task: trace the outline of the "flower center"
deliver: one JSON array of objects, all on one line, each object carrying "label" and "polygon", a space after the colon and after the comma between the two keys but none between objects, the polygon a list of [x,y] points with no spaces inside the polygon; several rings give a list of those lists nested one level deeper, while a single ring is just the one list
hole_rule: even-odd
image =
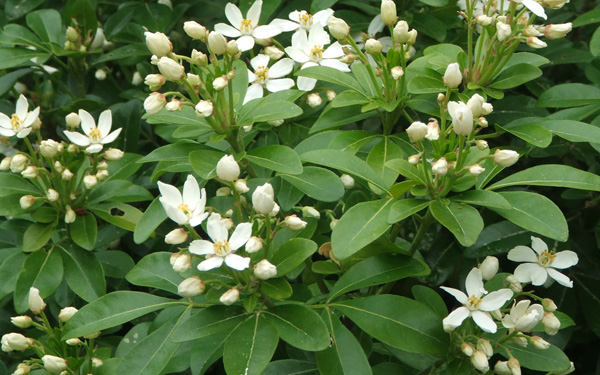
[{"label": "flower center", "polygon": [[253,28],[252,24],[252,20],[248,19],[243,19],[241,22],[241,23],[240,31],[243,33],[249,34],[252,32]]},{"label": "flower center", "polygon": [[479,298],[474,295],[472,295],[472,296],[468,298],[466,305],[469,309],[473,310],[474,309],[478,309],[479,304],[483,301]]},{"label": "flower center", "polygon": [[13,130],[18,132],[20,129],[21,124],[21,120],[17,114],[15,113],[16,114],[12,114],[11,119],[10,121],[13,128]]},{"label": "flower center", "polygon": [[313,24],[313,16],[309,13],[305,11],[302,11],[299,16],[299,21],[302,28],[306,29],[310,29]]},{"label": "flower center", "polygon": [[231,252],[229,242],[226,240],[222,241],[218,241],[213,244],[215,255],[220,256],[225,256]]},{"label": "flower center", "polygon": [[542,265],[547,266],[551,265],[556,257],[556,253],[555,255],[553,251],[544,250],[540,256],[539,259]]},{"label": "flower center", "polygon": [[185,203],[181,203],[177,208],[178,208],[178,210],[185,214],[188,218],[191,216],[192,212],[191,208]]},{"label": "flower center", "polygon": [[317,61],[321,59],[324,51],[323,47],[320,45],[314,45],[311,50],[311,58],[312,56],[313,60],[317,60]]},{"label": "flower center", "polygon": [[90,131],[89,136],[92,140],[95,143],[99,143],[102,138],[101,132],[100,131],[97,127],[93,127]]},{"label": "flower center", "polygon": [[268,78],[268,74],[269,68],[264,66],[259,66],[255,72],[256,78],[259,83],[265,82]]}]

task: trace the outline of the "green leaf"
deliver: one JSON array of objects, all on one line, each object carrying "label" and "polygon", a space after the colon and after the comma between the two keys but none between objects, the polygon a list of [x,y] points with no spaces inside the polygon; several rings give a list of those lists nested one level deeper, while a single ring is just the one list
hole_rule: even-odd
[{"label": "green leaf", "polygon": [[0,69],[7,69],[26,66],[32,64],[31,59],[37,59],[43,61],[51,56],[47,53],[42,52],[38,51],[20,48],[0,48]]},{"label": "green leaf", "polygon": [[133,206],[124,203],[116,202],[111,203],[107,203],[90,205],[88,208],[97,216],[106,221],[116,226],[133,232],[142,215],[142,212]]},{"label": "green leaf", "polygon": [[263,281],[261,284],[261,292],[268,297],[272,299],[279,300],[286,299],[293,295],[293,291],[292,287],[288,281],[283,278],[274,278]]},{"label": "green leaf", "polygon": [[298,155],[294,150],[286,146],[278,145],[269,145],[249,150],[246,154],[245,158],[252,163],[265,168],[275,171],[294,175],[302,173],[303,169],[302,164]]},{"label": "green leaf", "polygon": [[442,329],[441,318],[433,311],[421,303],[408,298],[394,295],[378,295],[345,301],[332,304],[331,306],[339,310],[368,334],[388,345],[412,353],[430,354],[442,358],[448,352],[448,336]]},{"label": "green leaf", "polygon": [[489,255],[494,255],[506,253],[518,245],[522,245],[530,241],[530,235],[528,231],[520,227],[515,225],[509,221],[503,221],[489,225],[484,228],[475,244],[465,249],[464,256],[468,258],[484,258]]},{"label": "green leaf", "polygon": [[28,298],[29,292],[31,287],[36,287],[40,292],[40,297],[45,298],[52,295],[61,283],[63,278],[63,262],[59,251],[53,249],[47,253],[43,250],[39,250],[27,256],[17,280],[14,293],[14,302],[16,313],[23,313],[29,309]]},{"label": "green leaf", "polygon": [[189,160],[191,165],[194,170],[201,178],[206,179],[210,179],[216,177],[216,166],[218,162],[225,154],[219,151],[204,150],[200,151],[194,151],[189,154]]},{"label": "green leaf", "polygon": [[577,28],[581,26],[584,26],[589,24],[600,23],[600,9],[595,9],[593,10],[587,11],[587,12],[577,17],[573,22],[572,26],[573,28]]},{"label": "green leaf", "polygon": [[337,316],[329,309],[325,309],[322,313],[330,332],[332,343],[330,347],[322,351],[315,353],[320,374],[335,375],[343,375],[352,374],[371,375],[372,371],[365,351],[355,336],[342,324]]},{"label": "green leaf", "polygon": [[46,224],[44,223],[34,223],[29,226],[25,231],[23,238],[23,252],[32,252],[37,250],[43,247],[50,239],[54,233],[54,230],[56,226],[56,222]]},{"label": "green leaf", "polygon": [[339,133],[333,138],[327,147],[327,149],[333,149],[350,152],[355,154],[363,147],[377,139],[383,138],[379,134],[363,130],[347,130]]},{"label": "green leaf", "polygon": [[170,259],[171,253],[163,252],[155,252],[145,256],[126,274],[126,280],[135,285],[161,289],[177,294],[178,286],[184,279],[178,273],[174,271],[170,263]]},{"label": "green leaf", "polygon": [[403,150],[389,137],[385,137],[372,148],[366,160],[371,167],[382,179],[386,184],[386,186],[391,186],[396,182],[399,173],[390,168],[386,163],[391,160],[403,158],[404,154]]},{"label": "green leaf", "polygon": [[147,114],[143,116],[149,124],[175,124],[181,126],[189,125],[190,126],[196,126],[200,128],[212,129],[208,123],[204,118],[198,116],[193,107],[184,106],[181,111],[177,111],[173,112],[164,110],[159,113],[150,115]]},{"label": "green leaf", "polygon": [[425,276],[430,272],[428,267],[422,262],[414,258],[408,256],[397,254],[382,254],[365,259],[355,265],[342,275],[333,288],[330,293],[328,302],[343,294],[362,288],[391,282],[412,276]]},{"label": "green leaf", "polygon": [[279,174],[279,176],[302,192],[315,200],[327,202],[336,202],[344,195],[345,189],[339,177],[331,171],[323,168],[309,166],[303,168],[302,173],[294,175],[286,174]]},{"label": "green leaf", "polygon": [[87,335],[98,331],[117,326],[154,311],[181,305],[180,301],[175,301],[170,299],[136,291],[116,291],[103,296],[96,300],[82,307],[66,324],[64,330],[63,339],[67,339]]},{"label": "green leaf", "polygon": [[[537,349],[530,346],[524,348],[516,344],[508,344],[507,346],[513,356],[518,359],[521,366],[531,370],[547,372],[560,372],[568,370],[570,367],[570,360],[557,346],[552,345],[547,349]],[[508,355],[504,351],[500,353],[508,359]]]},{"label": "green leaf", "polygon": [[369,95],[363,88],[356,79],[355,79],[349,74],[330,67],[322,66],[315,66],[297,71],[295,76],[301,76],[315,79],[335,84],[352,90],[368,97]]},{"label": "green leaf", "polygon": [[500,195],[491,191],[483,190],[472,190],[453,196],[450,199],[453,201],[471,204],[486,207],[494,207],[504,209],[510,209],[511,207],[509,203]]},{"label": "green leaf", "polygon": [[411,198],[406,198],[394,202],[390,210],[388,219],[388,223],[391,224],[398,222],[426,208],[430,205],[432,201],[428,200],[417,199]]},{"label": "green leaf", "polygon": [[95,253],[98,258],[102,264],[105,276],[115,278],[124,279],[126,274],[135,266],[134,262],[132,258],[126,253],[122,251],[114,250],[108,250]]},{"label": "green leaf", "polygon": [[334,228],[332,234],[332,249],[336,259],[341,260],[346,259],[378,238],[389,229],[388,219],[393,203],[396,201],[392,199],[381,199],[379,200],[358,203],[345,212]]},{"label": "green leaf", "polygon": [[13,20],[25,15],[44,3],[44,0],[7,0],[4,5],[4,9],[7,18]]},{"label": "green leaf", "polygon": [[3,96],[13,88],[18,80],[24,76],[32,72],[32,69],[28,68],[24,68],[26,69],[21,69],[4,74],[0,79],[0,96]]},{"label": "green leaf", "polygon": [[4,197],[10,195],[14,195],[18,194],[23,195],[31,194],[35,196],[40,196],[41,194],[39,190],[33,185],[25,179],[19,175],[10,173],[0,173],[0,197]]},{"label": "green leaf", "polygon": [[93,250],[95,246],[97,235],[97,223],[94,215],[90,213],[82,215],[77,215],[75,221],[69,225],[71,239],[78,245],[87,250]]},{"label": "green leaf", "polygon": [[425,180],[420,172],[417,167],[411,164],[407,160],[401,159],[395,159],[387,162],[387,166],[401,175],[416,182],[418,182],[423,185],[427,185],[426,184]]},{"label": "green leaf", "polygon": [[554,108],[561,108],[588,105],[589,104],[596,104],[600,99],[600,88],[579,83],[567,83],[550,87],[539,96],[537,103],[537,107]]},{"label": "green leaf", "polygon": [[444,92],[447,90],[441,78],[435,78],[428,76],[417,76],[408,82],[408,86],[407,86],[409,93],[414,94],[426,94]]},{"label": "green leaf", "polygon": [[539,119],[533,118],[520,118],[504,126],[495,125],[496,127],[512,134],[537,147],[544,148],[550,145],[552,138],[552,133],[542,125],[539,123]]},{"label": "green leaf", "polygon": [[496,77],[493,80],[489,87],[495,89],[504,90],[516,87],[540,77],[542,75],[542,71],[538,68],[530,64],[524,63],[511,66],[503,71]]},{"label": "green leaf", "polygon": [[590,52],[593,56],[598,57],[600,54],[600,27],[596,29],[596,30],[592,36],[589,44]]},{"label": "green leaf", "polygon": [[152,234],[157,227],[168,217],[157,196],[144,212],[137,224],[134,231],[134,241],[136,244],[140,244],[146,241]]},{"label": "green leaf", "polygon": [[335,98],[331,103],[331,108],[341,108],[350,106],[361,105],[365,104],[371,101],[363,95],[353,90],[347,90],[338,94]]},{"label": "green leaf", "polygon": [[269,363],[266,368],[262,375],[279,375],[283,374],[296,375],[319,375],[318,369],[315,363],[310,361],[305,361],[293,359],[285,359],[281,360],[277,360]]},{"label": "green leaf", "polygon": [[276,329],[281,339],[293,346],[302,350],[313,351],[319,351],[327,348],[330,343],[329,336],[325,324],[319,315],[313,310],[301,305],[290,304],[288,305],[282,305],[271,308],[264,312],[264,315],[267,319]]},{"label": "green leaf", "polygon": [[267,122],[269,121],[287,119],[301,115],[303,112],[301,108],[292,102],[284,100],[268,100],[268,98],[258,99],[262,101],[257,105],[245,105],[241,108],[238,119],[238,125],[243,126],[259,122]]},{"label": "green leaf", "polygon": [[116,161],[112,161],[108,162],[109,177],[105,180],[106,182],[119,179],[125,179],[133,175],[142,165],[138,162],[143,156],[127,152],[121,159]]},{"label": "green leaf", "polygon": [[27,25],[39,36],[42,41],[49,43],[51,42],[56,44],[60,44],[62,29],[62,22],[60,14],[56,9],[41,9],[28,14],[26,18]]},{"label": "green leaf", "polygon": [[278,337],[277,330],[265,319],[260,314],[256,314],[235,328],[228,337],[225,342],[223,357],[225,369],[228,374],[261,375],[263,371],[272,358],[278,343]]},{"label": "green leaf", "polygon": [[550,164],[535,166],[530,168],[516,173],[488,187],[489,190],[499,189],[511,186],[522,185],[547,186],[562,187],[576,189],[595,191],[600,191],[600,176],[565,165]]},{"label": "green leaf", "polygon": [[600,127],[582,122],[570,120],[547,120],[542,122],[543,126],[554,134],[562,138],[572,142],[587,142],[600,144]]},{"label": "green leaf", "polygon": [[348,124],[360,121],[362,120],[376,115],[376,111],[364,112],[363,113],[360,106],[354,106],[339,108],[334,108],[330,103],[323,111],[319,117],[310,128],[309,133],[310,134],[316,133],[325,130],[335,129]]},{"label": "green leaf", "polygon": [[270,261],[273,264],[277,267],[277,276],[279,277],[283,276],[292,271],[301,264],[317,250],[317,244],[310,240],[302,238],[293,238],[283,244],[275,253]]},{"label": "green leaf", "polygon": [[182,322],[173,335],[173,340],[179,342],[196,340],[210,336],[223,331],[229,331],[238,325],[249,316],[242,308],[235,306],[214,305],[203,309]]},{"label": "green leaf", "polygon": [[433,201],[430,207],[432,213],[435,219],[439,221],[442,225],[452,232],[458,241],[464,246],[470,246],[475,243],[485,224],[478,211],[469,205],[452,202],[446,205],[438,201]]},{"label": "green leaf", "polygon": [[28,256],[21,251],[17,249],[16,253],[6,258],[0,265],[0,274],[3,275],[3,281],[0,285],[0,299],[2,299],[9,294],[14,292],[17,279],[20,274],[21,270],[23,269],[23,265]]},{"label": "green leaf", "polygon": [[56,246],[62,250],[65,269],[65,276],[68,286],[72,290],[86,302],[90,302],[102,296],[106,293],[106,284],[105,277],[102,265],[96,256],[94,252],[84,251],[78,247],[71,244],[61,245]]},{"label": "green leaf", "polygon": [[187,140],[183,140],[176,143],[163,146],[154,150],[147,155],[137,161],[137,163],[143,163],[163,161],[176,161],[182,158],[186,158],[190,157],[191,153],[198,150],[202,150],[202,147],[198,143]]},{"label": "green leaf", "polygon": [[432,289],[422,285],[416,285],[412,287],[411,291],[415,299],[416,300],[427,306],[437,314],[441,318],[445,318],[448,314],[448,310],[444,301],[438,293]]},{"label": "green leaf", "polygon": [[109,61],[120,60],[128,58],[133,57],[147,56],[151,54],[148,49],[146,45],[142,44],[131,44],[120,47],[114,49],[101,55],[94,63],[94,65],[104,64]]},{"label": "green leaf", "polygon": [[363,179],[371,183],[386,192],[387,190],[385,183],[366,162],[351,153],[337,150],[317,150],[306,152],[300,155],[301,160],[306,163],[312,163],[337,169]]},{"label": "green leaf", "polygon": [[550,200],[542,195],[530,192],[521,191],[499,192],[513,207],[510,209],[489,208],[506,219],[522,227],[531,231],[559,241],[566,241],[568,238],[568,228],[567,223],[560,209]]}]

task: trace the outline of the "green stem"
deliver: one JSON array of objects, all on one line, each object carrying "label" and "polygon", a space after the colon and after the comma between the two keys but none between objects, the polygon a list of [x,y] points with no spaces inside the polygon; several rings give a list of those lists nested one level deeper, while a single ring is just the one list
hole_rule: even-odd
[{"label": "green stem", "polygon": [[411,244],[409,251],[409,255],[413,256],[418,248],[431,224],[435,221],[431,212],[429,207],[421,223],[416,235]]}]

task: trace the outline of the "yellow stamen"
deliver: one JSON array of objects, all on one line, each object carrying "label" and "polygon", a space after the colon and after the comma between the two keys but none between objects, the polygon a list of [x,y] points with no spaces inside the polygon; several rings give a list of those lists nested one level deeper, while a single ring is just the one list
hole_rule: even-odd
[{"label": "yellow stamen", "polygon": [[252,20],[248,19],[243,19],[241,22],[241,24],[240,31],[244,33],[251,33],[253,29]]},{"label": "yellow stamen", "polygon": [[216,255],[221,256],[223,256],[229,254],[230,252],[229,242],[227,240],[223,241],[218,241],[213,244],[213,247]]},{"label": "yellow stamen", "polygon": [[100,142],[100,141],[102,138],[101,132],[100,131],[97,127],[93,127],[90,131],[89,136],[95,143]]},{"label": "yellow stamen", "polygon": [[269,68],[264,66],[259,66],[255,72],[257,82],[263,82],[267,81]]},{"label": "yellow stamen", "polygon": [[13,128],[13,130],[18,132],[20,130],[21,122],[22,122],[18,115],[16,113],[11,115],[11,124]]},{"label": "yellow stamen", "polygon": [[310,28],[313,24],[313,16],[309,13],[305,11],[302,11],[299,16],[299,21],[304,28]]},{"label": "yellow stamen", "polygon": [[470,309],[475,308],[473,309],[478,309],[479,304],[483,301],[479,298],[474,295],[472,295],[472,296],[468,298],[466,306]]},{"label": "yellow stamen", "polygon": [[185,214],[189,219],[190,215],[191,217],[192,211],[189,206],[185,203],[181,203],[177,208],[178,208],[178,210]]},{"label": "yellow stamen", "polygon": [[311,55],[314,60],[320,60],[322,57],[324,50],[322,46],[318,45],[314,45],[312,49],[311,50]]},{"label": "yellow stamen", "polygon": [[551,265],[556,257],[556,254],[552,251],[544,250],[540,256],[540,262],[544,265]]}]

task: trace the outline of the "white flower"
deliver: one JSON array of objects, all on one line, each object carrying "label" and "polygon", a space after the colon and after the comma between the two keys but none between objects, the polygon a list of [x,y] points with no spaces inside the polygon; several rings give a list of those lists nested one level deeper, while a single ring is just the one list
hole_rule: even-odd
[{"label": "white flower", "polygon": [[275,206],[274,197],[274,191],[272,185],[268,183],[263,184],[265,185],[258,186],[255,190],[252,195],[252,199],[253,207],[257,213],[264,215],[268,215],[273,210]]},{"label": "white flower", "polygon": [[189,224],[194,227],[200,224],[209,214],[205,213],[206,195],[205,189],[200,190],[196,179],[189,174],[183,186],[183,196],[177,188],[171,185],[158,181],[159,190],[162,196],[159,199],[170,219],[181,225]]},{"label": "white flower", "polygon": [[204,100],[200,100],[198,104],[195,107],[196,114],[200,117],[207,117],[212,115],[214,110],[214,109],[213,105],[211,101]]},{"label": "white flower", "polygon": [[64,359],[56,356],[48,355],[43,355],[42,359],[45,369],[49,372],[58,374],[67,369],[68,367],[67,361]]},{"label": "white flower", "polygon": [[41,299],[40,293],[38,289],[34,287],[31,287],[28,296],[28,306],[31,311],[35,314],[39,314],[41,311],[45,309],[46,305],[46,304],[42,298]]},{"label": "white flower", "polygon": [[320,11],[312,15],[304,10],[300,11],[296,10],[289,13],[289,19],[292,21],[281,19],[275,19],[269,24],[279,26],[283,32],[287,32],[296,30],[298,32],[308,32],[313,24],[317,23],[324,27],[327,25],[327,22],[334,12],[332,9],[328,8]]},{"label": "white flower", "polygon": [[[338,60],[344,53],[339,42],[335,42],[325,49],[324,46],[330,44],[330,38],[323,28],[320,24],[314,24],[310,30],[308,36],[304,33],[297,33],[293,35],[291,47],[285,48],[285,52],[294,60],[302,64],[302,69],[313,66],[323,65],[342,71],[349,72],[350,70],[347,65]],[[306,77],[298,77],[297,85],[300,90],[309,91],[314,88],[317,80]]]},{"label": "white flower", "polygon": [[[459,290],[447,287],[440,287],[455,297],[463,305],[449,314],[443,321],[444,330],[448,332],[461,325],[466,318],[471,317],[480,328],[489,333],[494,333],[498,330],[496,324],[491,317],[489,312],[501,308],[507,300],[511,298],[513,294],[512,290],[504,288],[487,294],[483,286],[482,275],[479,269],[473,268],[469,273],[466,279],[466,294]],[[482,298],[485,293],[486,295]]]},{"label": "white flower", "polygon": [[531,236],[532,242],[531,248],[524,246],[517,246],[508,253],[508,259],[517,262],[527,262],[518,266],[515,270],[514,275],[521,282],[526,283],[530,282],[534,285],[538,286],[546,283],[548,276],[564,286],[571,288],[574,283],[567,277],[555,269],[565,269],[578,263],[578,256],[574,251],[567,250],[556,253],[548,250],[546,243],[539,238]]},{"label": "white flower", "polygon": [[443,81],[446,86],[450,88],[457,88],[461,84],[462,80],[462,75],[460,71],[459,63],[452,63],[447,66],[445,73],[443,77]]},{"label": "white flower", "polygon": [[218,162],[216,166],[216,172],[219,179],[232,182],[238,179],[240,172],[240,168],[238,164],[232,155],[224,155]]},{"label": "white flower", "polygon": [[415,120],[406,130],[406,131],[408,135],[411,142],[416,142],[421,141],[424,139],[428,132],[428,126],[422,122],[416,121]]},{"label": "white flower", "polygon": [[190,243],[189,252],[199,255],[206,255],[207,259],[201,262],[198,266],[199,271],[207,271],[221,266],[224,262],[229,267],[240,271],[249,268],[250,258],[241,257],[233,252],[245,245],[252,234],[252,223],[239,223],[230,238],[225,223],[221,220],[221,216],[214,212],[207,221],[207,230],[209,237],[214,241],[200,240],[195,240]]},{"label": "white flower", "polygon": [[516,3],[520,3],[537,16],[542,18],[546,20],[547,19],[547,15],[545,13],[543,6],[534,0],[511,0]]},{"label": "white flower", "polygon": [[112,132],[110,132],[112,124],[112,112],[109,110],[105,110],[100,114],[97,128],[94,118],[87,111],[80,109],[79,111],[79,115],[81,119],[81,127],[86,135],[76,132],[68,131],[64,131],[64,133],[71,142],[79,146],[86,147],[86,151],[89,153],[97,153],[101,151],[104,145],[113,142],[121,132],[122,128],[120,128]]},{"label": "white flower", "polygon": [[502,323],[505,328],[514,329],[523,332],[530,332],[543,317],[544,313],[543,305],[537,304],[530,305],[531,301],[527,300],[522,300],[514,304],[509,313],[505,315],[502,320]]},{"label": "white flower", "polygon": [[0,112],[0,135],[7,137],[16,136],[19,138],[25,138],[32,130],[31,126],[39,117],[39,106],[30,112],[28,109],[29,105],[27,99],[22,94],[17,101],[15,111],[10,118],[6,115]]},{"label": "white flower", "polygon": [[464,136],[468,136],[472,132],[473,128],[473,114],[470,108],[463,102],[458,102],[452,101],[448,103],[448,112],[452,118],[453,129],[456,134]]},{"label": "white flower", "polygon": [[231,25],[220,23],[215,25],[215,31],[216,31],[228,37],[237,38],[236,43],[241,51],[246,51],[252,49],[257,39],[269,39],[281,33],[281,27],[274,25],[268,25],[258,26],[262,5],[262,0],[258,0],[250,7],[245,19],[238,7],[232,3],[228,3],[225,8],[225,14]]},{"label": "white flower", "polygon": [[254,70],[254,73],[248,70],[248,81],[250,84],[244,99],[244,104],[250,100],[263,97],[263,87],[272,92],[277,92],[283,90],[289,89],[295,85],[294,81],[290,78],[280,78],[287,75],[292,71],[294,64],[293,60],[286,58],[281,59],[269,68],[268,65],[270,59],[268,55],[259,54],[250,60],[250,64]]},{"label": "white flower", "polygon": [[9,333],[3,335],[1,339],[1,347],[2,351],[8,352],[13,351],[23,351],[29,348],[31,344],[30,339],[18,333]]}]

